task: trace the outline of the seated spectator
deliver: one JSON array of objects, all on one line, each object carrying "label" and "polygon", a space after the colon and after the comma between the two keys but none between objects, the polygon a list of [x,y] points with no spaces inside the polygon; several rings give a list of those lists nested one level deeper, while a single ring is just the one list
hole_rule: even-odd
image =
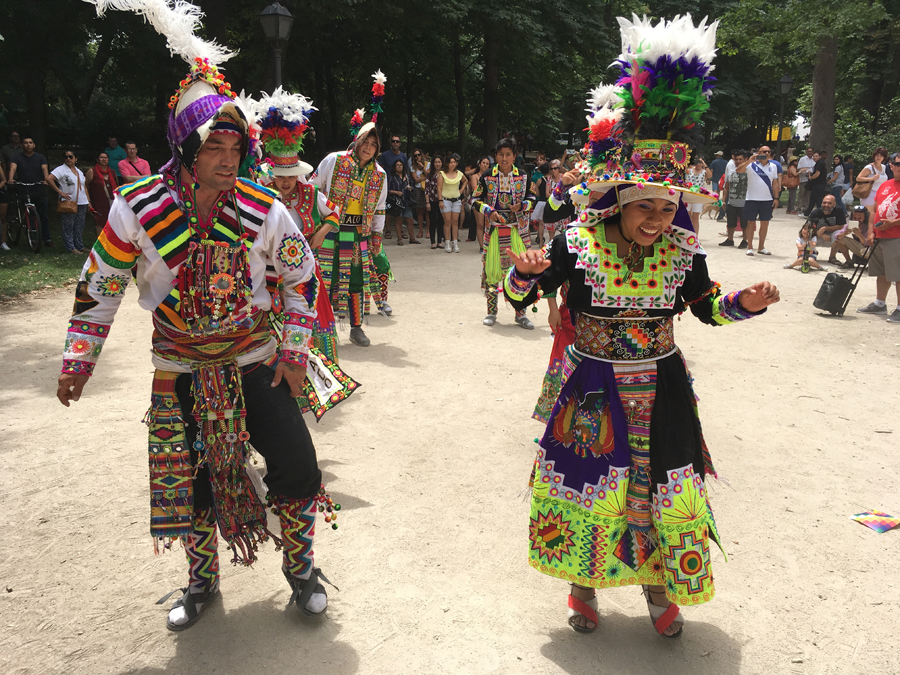
[{"label": "seated spectator", "polygon": [[869,212],[867,208],[860,205],[853,208],[850,223],[841,230],[836,231],[833,236],[835,241],[831,251],[841,253],[848,261],[843,267],[852,268],[854,264],[863,262],[869,256],[869,250],[865,243],[869,228]]},{"label": "seated spectator", "polygon": [[821,207],[813,210],[808,219],[816,229],[816,236],[823,244],[833,248],[829,258],[830,263],[837,264],[838,260],[834,257],[837,251],[833,247],[835,239],[834,234],[845,226],[847,222],[845,212],[838,208],[836,197],[830,193],[823,197]]},{"label": "seated spectator", "polygon": [[816,250],[817,238],[813,233],[815,232],[813,224],[808,221],[803,224],[800,230],[796,241],[797,249],[797,259],[792,263],[783,265],[785,269],[800,268],[804,263],[804,255],[810,267],[809,268],[827,272],[828,268],[821,265],[817,262],[818,251]]},{"label": "seated spectator", "polygon": [[151,174],[150,166],[147,161],[138,157],[136,144],[133,142],[125,142],[125,148],[127,155],[126,159],[119,161],[118,167],[123,185],[133,183]]}]

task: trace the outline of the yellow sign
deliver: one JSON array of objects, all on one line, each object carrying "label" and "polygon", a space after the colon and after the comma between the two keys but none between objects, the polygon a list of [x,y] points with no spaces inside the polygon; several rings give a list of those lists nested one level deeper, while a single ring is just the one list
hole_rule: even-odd
[{"label": "yellow sign", "polygon": [[[781,141],[787,141],[791,140],[793,133],[791,126],[783,126],[781,130]],[[773,125],[769,130],[766,142],[776,142],[778,139],[778,127]]]}]

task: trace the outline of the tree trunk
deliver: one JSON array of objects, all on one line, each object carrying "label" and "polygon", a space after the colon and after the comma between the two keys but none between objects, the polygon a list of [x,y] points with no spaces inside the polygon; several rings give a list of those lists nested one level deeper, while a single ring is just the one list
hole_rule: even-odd
[{"label": "tree trunk", "polygon": [[[325,86],[325,79],[324,70],[321,57],[317,55],[314,66],[315,101],[326,101]],[[323,124],[321,127],[316,127],[316,150],[320,157],[324,154],[326,148],[331,148],[333,144],[333,139],[331,135],[331,130]]]},{"label": "tree trunk", "polygon": [[459,36],[457,35],[453,48],[453,55],[454,75],[457,105],[457,151],[462,157],[466,157],[466,144],[467,140],[466,127],[466,109],[461,49]]},{"label": "tree trunk", "polygon": [[823,37],[820,41],[813,73],[813,90],[811,120],[811,127],[809,139],[810,145],[816,150],[823,150],[827,152],[829,157],[833,156],[835,143],[835,134],[834,130],[835,120],[837,51],[838,41],[836,37]]},{"label": "tree trunk", "polygon": [[34,68],[31,68],[23,84],[26,100],[28,119],[28,130],[21,133],[30,133],[36,145],[36,151],[48,155],[47,122],[47,108],[45,90],[45,77],[41,70],[41,64]]},{"label": "tree trunk", "polygon": [[[339,119],[336,101],[335,80],[330,62],[325,61],[324,66],[326,86],[327,86],[327,103],[329,111],[330,131],[331,141],[334,146],[342,145],[339,140],[345,135],[340,132]],[[349,118],[347,124],[349,128]]]},{"label": "tree trunk", "polygon": [[414,126],[413,87],[413,79],[411,75],[407,73],[405,84],[406,112],[406,154],[411,155],[414,142],[414,135],[415,131]]},{"label": "tree trunk", "polygon": [[499,106],[499,54],[500,48],[495,27],[492,23],[486,21],[484,40],[484,116],[483,141],[485,149],[488,150],[496,145],[498,138]]}]

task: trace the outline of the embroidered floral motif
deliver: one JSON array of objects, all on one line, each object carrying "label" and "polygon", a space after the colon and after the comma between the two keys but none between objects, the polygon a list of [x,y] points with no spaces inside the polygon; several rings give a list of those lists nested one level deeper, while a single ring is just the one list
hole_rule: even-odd
[{"label": "embroidered floral motif", "polygon": [[304,241],[299,237],[291,235],[292,236],[285,236],[279,249],[279,258],[283,265],[290,269],[297,269],[302,265],[306,257],[306,247]]},{"label": "embroidered floral motif", "polygon": [[130,281],[128,277],[117,275],[104,276],[98,277],[95,283],[96,288],[103,296],[112,297],[120,295],[124,293]]}]

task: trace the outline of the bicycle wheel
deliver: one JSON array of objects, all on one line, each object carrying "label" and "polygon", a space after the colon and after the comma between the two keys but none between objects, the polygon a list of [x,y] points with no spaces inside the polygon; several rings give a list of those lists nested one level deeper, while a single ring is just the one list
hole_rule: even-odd
[{"label": "bicycle wheel", "polygon": [[24,220],[23,205],[17,198],[13,203],[9,204],[7,228],[7,237],[10,244],[17,245],[20,238]]},{"label": "bicycle wheel", "polygon": [[41,249],[43,242],[40,231],[40,225],[36,209],[32,204],[27,204],[25,210],[25,227],[28,246],[34,253],[38,253]]}]

